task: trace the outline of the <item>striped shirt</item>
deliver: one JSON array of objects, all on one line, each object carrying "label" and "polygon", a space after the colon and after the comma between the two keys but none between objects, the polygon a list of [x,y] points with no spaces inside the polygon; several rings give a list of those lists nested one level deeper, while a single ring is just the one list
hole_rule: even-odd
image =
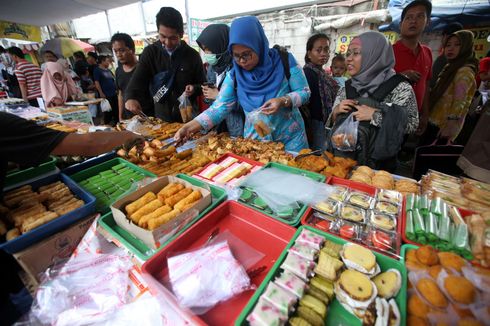
[{"label": "striped shirt", "polygon": [[35,99],[42,96],[40,82],[42,74],[41,69],[37,66],[31,63],[26,60],[23,60],[15,64],[15,74],[17,78],[19,83],[26,84],[27,88],[27,98],[30,100]]}]

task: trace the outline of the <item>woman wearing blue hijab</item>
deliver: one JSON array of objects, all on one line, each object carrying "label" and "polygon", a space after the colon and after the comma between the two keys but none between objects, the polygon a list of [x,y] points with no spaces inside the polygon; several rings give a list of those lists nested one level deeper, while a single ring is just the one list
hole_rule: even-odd
[{"label": "woman wearing blue hijab", "polygon": [[[278,50],[270,48],[268,40],[260,23],[256,17],[247,16],[233,20],[230,31],[230,38],[228,50],[233,57],[233,68],[227,75],[216,100],[209,109],[202,113],[192,121],[183,126],[176,134],[175,139],[179,141],[187,138],[201,130],[207,131],[221,122],[235,106],[236,102],[240,103],[245,113],[246,119],[244,129],[244,137],[285,143],[286,150],[297,152],[308,147],[303,120],[298,108],[309,100],[310,92],[308,84],[302,69],[297,63],[293,56],[289,53],[290,79],[286,78],[282,62]],[[253,117],[260,109],[262,118],[271,130],[270,134],[258,133],[252,121]]]}]

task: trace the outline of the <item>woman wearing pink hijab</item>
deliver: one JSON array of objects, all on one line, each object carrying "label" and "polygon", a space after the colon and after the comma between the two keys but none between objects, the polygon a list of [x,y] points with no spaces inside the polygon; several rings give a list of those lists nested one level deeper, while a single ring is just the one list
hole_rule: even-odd
[{"label": "woman wearing pink hijab", "polygon": [[42,94],[46,107],[53,107],[62,105],[70,99],[74,99],[80,95],[80,91],[76,86],[72,78],[65,71],[63,66],[57,62],[46,62],[45,69],[41,78],[41,88]]}]

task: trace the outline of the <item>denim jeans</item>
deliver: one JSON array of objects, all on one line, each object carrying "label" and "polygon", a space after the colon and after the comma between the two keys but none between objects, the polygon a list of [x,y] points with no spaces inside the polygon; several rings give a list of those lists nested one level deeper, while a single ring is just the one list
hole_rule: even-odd
[{"label": "denim jeans", "polygon": [[325,150],[326,148],[326,134],[327,132],[325,128],[325,124],[324,122],[319,120],[311,119],[312,142],[309,147],[313,150]]}]

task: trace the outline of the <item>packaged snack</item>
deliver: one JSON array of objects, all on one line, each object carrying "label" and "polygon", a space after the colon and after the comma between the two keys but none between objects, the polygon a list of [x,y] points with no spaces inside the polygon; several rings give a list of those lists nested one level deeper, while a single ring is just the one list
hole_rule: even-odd
[{"label": "packaged snack", "polygon": [[376,204],[374,209],[379,212],[382,213],[393,215],[394,215],[398,214],[399,208],[396,204],[390,203],[391,202],[378,201]]},{"label": "packaged snack", "polygon": [[361,208],[346,204],[342,205],[341,204],[340,213],[340,217],[343,219],[359,223],[365,223],[366,221],[366,211]]},{"label": "packaged snack", "polygon": [[272,282],[270,282],[266,290],[261,297],[279,309],[282,314],[287,316],[296,302],[298,298],[296,296]]},{"label": "packaged snack", "polygon": [[397,191],[389,190],[385,190],[383,189],[378,191],[377,196],[377,200],[380,201],[388,202],[397,205],[401,206],[403,198],[401,194]]},{"label": "packaged snack", "polygon": [[333,190],[328,199],[341,202],[345,200],[349,192],[349,189],[346,187],[335,185]]},{"label": "packaged snack", "polygon": [[347,202],[353,205],[360,207],[364,209],[368,209],[372,207],[372,205],[374,202],[374,198],[373,198],[367,194],[360,192],[351,192],[348,197]]},{"label": "packaged snack", "polygon": [[341,220],[338,227],[339,233],[341,236],[352,241],[356,241],[360,239],[362,227],[360,225],[353,223],[347,221]]},{"label": "packaged snack", "polygon": [[386,231],[391,231],[391,232],[396,230],[397,222],[397,220],[395,216],[379,213],[374,211],[370,211],[369,217],[370,224],[376,227]]},{"label": "packaged snack", "polygon": [[315,204],[314,209],[315,209],[325,214],[332,215],[332,216],[336,214],[337,213],[338,203],[339,202],[328,200]]},{"label": "packaged snack", "polygon": [[311,261],[295,254],[289,253],[284,261],[281,266],[282,269],[287,270],[293,273],[302,279],[306,281],[310,275],[311,272],[315,264]]},{"label": "packaged snack", "polygon": [[258,302],[252,312],[247,318],[247,320],[251,326],[279,325],[283,325],[287,319],[287,314],[285,315],[276,307],[265,299],[260,298]]},{"label": "packaged snack", "polygon": [[306,259],[312,261],[316,260],[319,251],[307,245],[300,243],[295,243],[289,250],[289,252]]},{"label": "packaged snack", "polygon": [[393,235],[383,231],[374,229],[375,228],[371,228],[368,233],[368,238],[374,248],[384,251],[391,252],[395,251],[396,246],[395,243],[395,238]]},{"label": "packaged snack", "polygon": [[301,233],[297,238],[296,242],[299,243],[304,243],[313,247],[317,249],[320,249],[322,244],[325,240],[325,238],[310,231],[305,229],[303,229]]},{"label": "packaged snack", "polygon": [[297,276],[291,272],[285,270],[280,276],[276,278],[274,282],[278,285],[280,286],[284,289],[290,292],[300,298],[302,297],[306,286],[306,283]]}]

